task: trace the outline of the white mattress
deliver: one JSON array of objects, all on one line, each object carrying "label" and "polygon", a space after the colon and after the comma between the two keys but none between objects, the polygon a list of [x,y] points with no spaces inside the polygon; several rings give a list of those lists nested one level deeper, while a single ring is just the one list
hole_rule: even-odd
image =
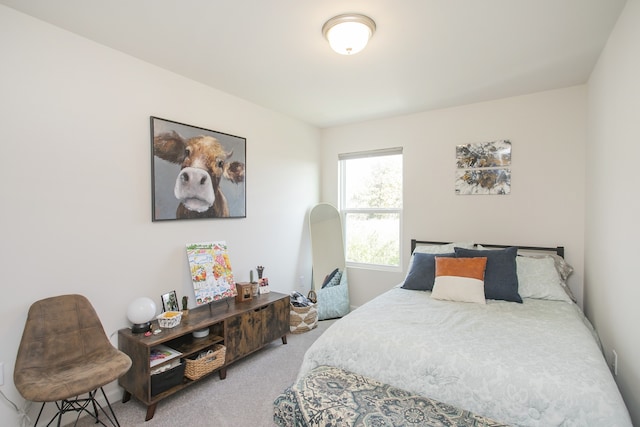
[{"label": "white mattress", "polygon": [[310,347],[305,356],[299,376],[320,365],[336,366],[473,412],[508,424],[528,426],[631,426],[630,417],[588,322],[576,305],[560,301],[525,299],[523,304],[489,300],[486,305],[432,300],[429,292],[407,290],[396,287],[359,308],[334,324]]}]

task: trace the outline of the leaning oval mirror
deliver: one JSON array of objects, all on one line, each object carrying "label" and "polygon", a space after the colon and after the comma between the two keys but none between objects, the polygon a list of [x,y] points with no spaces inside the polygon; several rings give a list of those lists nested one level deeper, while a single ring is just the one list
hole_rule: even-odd
[{"label": "leaning oval mirror", "polygon": [[313,277],[312,289],[316,292],[318,303],[318,320],[341,317],[349,312],[349,299],[347,281],[347,274],[345,266],[344,244],[341,219],[339,213],[335,207],[327,203],[320,203],[312,208],[309,215],[310,232],[312,249]]}]

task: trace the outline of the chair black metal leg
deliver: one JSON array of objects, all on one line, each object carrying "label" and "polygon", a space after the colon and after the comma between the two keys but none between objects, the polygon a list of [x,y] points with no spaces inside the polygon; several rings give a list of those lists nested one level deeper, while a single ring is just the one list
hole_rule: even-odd
[{"label": "chair black metal leg", "polygon": [[90,391],[89,395],[92,400],[92,404],[96,420],[98,417],[98,408],[96,404],[95,397],[96,390],[95,392],[95,390],[91,392]]},{"label": "chair black metal leg", "polygon": [[39,412],[35,423],[34,426],[36,426],[38,422],[43,411],[44,407],[46,403],[47,402],[43,402]]},{"label": "chair black metal leg", "polygon": [[[100,389],[104,398],[105,402],[106,402],[111,413],[115,422],[116,427],[120,427],[119,421],[118,421],[114,411],[102,387],[100,387]],[[105,414],[106,416],[106,411]]]},{"label": "chair black metal leg", "polygon": [[[57,422],[57,427],[61,427],[61,425],[62,417],[65,412],[64,408],[65,404],[65,401],[63,401],[60,406],[56,401],[56,405],[58,408],[59,409],[57,417],[58,421]],[[50,422],[47,426],[49,426]]]},{"label": "chair black metal leg", "polygon": [[[77,416],[74,425],[76,425],[83,412],[95,419],[96,424],[108,427],[99,417],[100,410],[104,416],[113,427],[120,427],[119,422],[103,388],[100,387],[103,397],[107,404],[110,414],[106,410],[96,399],[97,389],[89,392],[87,398],[80,398],[77,396],[73,399],[66,399],[55,403],[58,410],[57,414],[53,416],[47,425],[47,427],[51,425],[57,418],[57,426],[60,427],[63,415],[68,412],[76,412]],[[38,414],[34,427],[37,425],[43,411],[46,402],[44,402]],[[92,406],[93,412],[89,409],[89,405]]]}]

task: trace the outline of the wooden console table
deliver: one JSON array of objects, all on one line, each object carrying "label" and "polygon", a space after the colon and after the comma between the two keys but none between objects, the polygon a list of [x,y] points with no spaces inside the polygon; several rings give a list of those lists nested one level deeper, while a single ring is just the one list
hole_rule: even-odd
[{"label": "wooden console table", "polygon": [[[236,302],[232,299],[191,309],[178,326],[167,329],[156,335],[133,334],[129,328],[118,330],[118,348],[129,355],[132,361],[132,366],[128,372],[117,381],[126,390],[121,401],[126,402],[133,396],[148,406],[145,421],[153,418],[158,402],[188,386],[206,378],[217,371],[221,379],[226,379],[226,368],[234,362],[256,351],[277,338],[281,338],[283,344],[287,344],[286,335],[289,330],[290,296],[275,292],[270,292],[244,302]],[[195,380],[183,377],[166,389],[152,393],[152,377],[150,363],[150,350],[161,344],[182,352],[181,358],[193,357],[217,344],[223,344],[226,348],[225,364]],[[194,338],[191,332],[209,327],[209,336],[202,338]],[[162,366],[162,363],[153,367],[153,371]],[[154,329],[158,328],[157,322],[154,322]]]}]

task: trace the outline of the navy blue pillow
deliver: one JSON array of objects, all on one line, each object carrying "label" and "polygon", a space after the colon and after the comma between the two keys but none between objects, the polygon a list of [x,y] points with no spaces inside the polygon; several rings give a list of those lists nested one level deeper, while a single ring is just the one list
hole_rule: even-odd
[{"label": "navy blue pillow", "polygon": [[324,284],[323,283],[322,289],[328,288],[330,287],[337,286],[341,283],[342,272],[338,271],[337,271],[329,281]]},{"label": "navy blue pillow", "polygon": [[485,297],[488,299],[501,300],[522,303],[522,299],[518,293],[518,284],[516,259],[517,253],[517,247],[512,247],[500,250],[474,250],[455,247],[454,249],[457,257],[486,257],[487,261],[484,280],[485,284]]},{"label": "navy blue pillow", "polygon": [[323,288],[327,286],[327,285],[339,271],[339,268],[334,269],[329,275],[326,276],[322,284],[321,288]]},{"label": "navy blue pillow", "polygon": [[435,257],[456,257],[455,253],[441,254],[419,253],[414,253],[412,266],[406,277],[402,288],[412,290],[431,291],[434,285],[435,275]]}]

